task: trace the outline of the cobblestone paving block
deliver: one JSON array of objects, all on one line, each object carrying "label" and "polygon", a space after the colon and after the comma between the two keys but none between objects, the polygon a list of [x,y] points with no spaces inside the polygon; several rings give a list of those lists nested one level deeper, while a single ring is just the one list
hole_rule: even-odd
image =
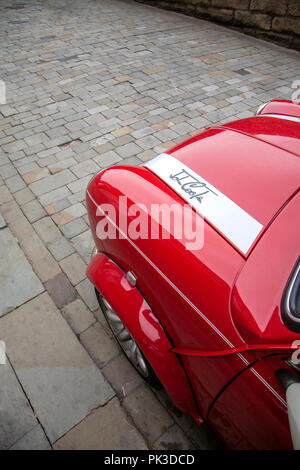
[{"label": "cobblestone paving block", "polygon": [[59,230],[50,217],[44,217],[37,221],[38,222],[33,223],[33,226],[35,230],[38,234],[41,239],[46,245],[50,243],[52,243],[56,240],[61,237],[61,234]]},{"label": "cobblestone paving block", "polygon": [[14,197],[18,204],[22,206],[23,205],[28,202],[34,199],[34,196],[30,189],[26,187],[26,188],[23,189],[14,193]]},{"label": "cobblestone paving block", "polygon": [[46,206],[69,196],[72,194],[70,191],[67,187],[62,187],[57,189],[43,195],[38,197],[38,199],[43,206]]},{"label": "cobblestone paving block", "polygon": [[47,205],[46,204],[45,209],[49,215],[53,215],[70,206],[70,204],[68,200],[66,199],[62,199],[58,201],[57,201],[52,204]]},{"label": "cobblestone paving block", "polygon": [[36,199],[33,199],[23,205],[22,206],[22,210],[24,213],[29,222],[33,223],[40,219],[46,215],[46,213],[43,208],[40,204]]},{"label": "cobblestone paving block", "polygon": [[12,196],[8,189],[5,185],[4,185],[0,187],[0,205],[9,201],[12,199]]},{"label": "cobblestone paving block", "polygon": [[147,450],[147,446],[142,436],[132,424],[125,411],[120,405],[118,400],[114,397],[106,406],[96,409],[78,425],[54,444],[54,450],[108,450],[112,449],[117,450],[130,450],[134,449]]},{"label": "cobblestone paving block", "polygon": [[[128,395],[123,401],[124,406],[132,417],[137,427],[152,445],[160,436],[166,432],[173,423],[173,420],[169,414],[157,399],[150,389],[145,385],[143,384]],[[148,406],[144,406],[146,402]]]},{"label": "cobblestone paving block", "polygon": [[17,175],[17,172],[14,166],[10,163],[7,164],[2,166],[0,166],[0,173],[1,177],[5,180],[8,178],[13,177],[11,176]]},{"label": "cobblestone paving block", "polygon": [[72,302],[64,306],[62,310],[63,315],[69,324],[76,334],[80,334],[82,333],[95,323],[96,319],[81,299],[77,299]]},{"label": "cobblestone paving block", "polygon": [[86,160],[86,161],[79,163],[71,168],[72,172],[79,178],[81,178],[90,174],[96,173],[99,169],[98,165],[92,160]]},{"label": "cobblestone paving block", "polygon": [[120,399],[124,399],[128,394],[143,383],[143,380],[140,375],[136,372],[134,368],[124,355],[120,354],[109,362],[109,363],[102,368],[102,372],[117,393]]},{"label": "cobblestone paving block", "polygon": [[84,232],[89,228],[82,218],[78,218],[70,222],[63,225],[62,225],[61,229],[63,233],[66,237],[70,239]]},{"label": "cobblestone paving block", "polygon": [[77,253],[73,253],[75,254],[70,255],[60,262],[60,265],[62,269],[65,273],[73,285],[77,284],[86,278],[86,265],[82,260]]},{"label": "cobblestone paving block", "polygon": [[64,212],[72,217],[77,218],[82,216],[86,214],[86,209],[84,205],[80,203],[75,204],[66,208]]},{"label": "cobblestone paving block", "polygon": [[115,152],[111,150],[111,151],[106,152],[94,158],[95,161],[103,168],[116,164],[122,161],[122,157],[121,157]]},{"label": "cobblestone paving block", "polygon": [[110,337],[103,328],[101,324],[97,322],[85,331],[80,335],[80,339],[97,365],[101,368],[103,367],[114,358],[120,354],[120,349],[117,344],[115,340]]},{"label": "cobblestone paving block", "polygon": [[56,174],[46,177],[40,180],[34,182],[29,185],[30,188],[35,195],[40,196],[44,194],[54,190],[62,186],[64,186],[70,183],[76,179],[74,175],[67,169],[66,169]]},{"label": "cobblestone paving block", "polygon": [[83,189],[85,190],[89,181],[93,175],[88,175],[73,182],[69,184],[67,184],[67,186],[70,190],[72,193],[76,193]]},{"label": "cobblestone paving block", "polygon": [[[60,227],[70,222],[75,218],[69,214],[65,211],[61,211],[61,212],[52,215],[52,218],[56,225]],[[46,208],[47,212],[55,212],[54,207],[53,209],[53,205],[51,209],[51,205],[47,205]]]},{"label": "cobblestone paving block", "polygon": [[[38,168],[27,173],[22,176],[25,183],[29,184],[43,179],[49,175],[49,171],[47,168],[43,168],[39,167]],[[46,164],[45,160],[44,162],[43,160],[43,165]]]},{"label": "cobblestone paving block", "polygon": [[5,182],[11,193],[14,193],[27,186],[19,175],[16,175],[9,178],[7,178]]},{"label": "cobblestone paving block", "polygon": [[56,306],[60,309],[65,305],[71,302],[76,299],[77,295],[75,290],[72,286],[67,277],[62,273],[61,273],[56,276],[45,283],[46,288],[50,295]]},{"label": "cobblestone paving block", "polygon": [[69,158],[64,160],[59,161],[55,160],[52,164],[48,165],[49,170],[51,174],[54,174],[59,172],[63,170],[71,167],[75,165],[76,165],[76,160],[73,158]]},{"label": "cobblestone paving block", "polygon": [[[75,237],[71,240],[74,247],[82,257],[84,261],[88,264],[90,260],[95,244],[91,231],[92,230],[87,230],[87,231],[80,234]],[[80,219],[75,219],[78,220]]]},{"label": "cobblestone paving block", "polygon": [[62,260],[73,253],[74,253],[74,249],[68,240],[67,241],[64,237],[60,237],[53,242],[48,245],[48,248],[51,253],[57,261],[61,261]]},{"label": "cobblestone paving block", "polygon": [[78,284],[76,285],[76,289],[79,294],[91,311],[94,311],[98,309],[99,305],[96,297],[94,288],[93,284],[88,280],[90,279],[85,279]]},{"label": "cobblestone paving block", "polygon": [[116,152],[123,158],[131,157],[134,156],[141,151],[141,148],[134,143],[128,143],[123,146],[116,148]]}]

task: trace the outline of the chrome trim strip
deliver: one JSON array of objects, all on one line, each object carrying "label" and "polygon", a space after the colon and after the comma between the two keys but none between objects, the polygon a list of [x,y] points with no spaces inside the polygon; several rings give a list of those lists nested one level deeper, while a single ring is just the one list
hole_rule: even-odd
[{"label": "chrome trim strip", "polygon": [[255,114],[256,116],[260,114],[262,110],[266,107],[267,104],[269,104],[269,102],[264,102],[266,103],[261,104],[257,109]]},{"label": "chrome trim strip", "polygon": [[279,114],[260,114],[257,116],[264,117],[274,117],[280,119],[288,120],[300,123],[300,118],[292,116],[285,115]]},{"label": "chrome trim strip", "polygon": [[[203,314],[167,276],[138,248],[135,244],[115,223],[101,208],[96,202],[91,195],[87,189],[87,193],[91,200],[95,205],[98,210],[102,211],[103,214],[107,219],[119,232],[134,248],[165,280],[190,306],[191,308],[195,310],[208,325],[218,334],[229,347],[234,348],[234,346],[218,328]],[[256,376],[283,405],[287,407],[287,403],[263,378],[254,368],[250,368],[251,372]],[[250,364],[248,360],[240,353],[236,355],[242,360],[246,366]]]}]

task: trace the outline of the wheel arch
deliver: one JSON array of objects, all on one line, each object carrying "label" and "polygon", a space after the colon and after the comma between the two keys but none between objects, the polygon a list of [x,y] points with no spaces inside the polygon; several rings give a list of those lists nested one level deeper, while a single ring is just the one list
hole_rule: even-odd
[{"label": "wheel arch", "polygon": [[105,253],[100,252],[93,257],[87,269],[87,276],[96,288],[107,300],[120,317],[128,330],[134,338],[161,382],[176,406],[184,412],[188,413],[195,419],[198,424],[202,424],[202,419],[197,408],[194,392],[179,356],[169,351],[174,346],[171,339],[160,321],[151,308],[149,303],[137,286],[131,286],[127,280],[125,270],[113,259]]}]

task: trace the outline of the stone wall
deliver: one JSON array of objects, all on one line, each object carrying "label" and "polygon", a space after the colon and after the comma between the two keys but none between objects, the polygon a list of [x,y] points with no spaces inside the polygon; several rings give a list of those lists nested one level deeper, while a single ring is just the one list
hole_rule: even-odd
[{"label": "stone wall", "polygon": [[292,48],[300,50],[300,0],[138,0],[138,1],[167,9],[171,9],[177,11],[197,17],[208,19],[242,29],[246,33],[262,38],[271,40]]}]

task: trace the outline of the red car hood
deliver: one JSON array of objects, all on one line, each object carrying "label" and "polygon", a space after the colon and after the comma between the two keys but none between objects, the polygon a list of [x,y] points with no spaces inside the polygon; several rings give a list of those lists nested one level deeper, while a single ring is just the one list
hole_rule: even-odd
[{"label": "red car hood", "polygon": [[[199,135],[190,139],[168,151],[168,154],[178,160],[200,177],[214,187],[263,227],[255,239],[256,241],[285,204],[299,190],[300,174],[300,161],[296,153],[300,155],[300,142],[299,138],[300,124],[274,118],[257,117],[241,120],[218,127],[211,128]],[[226,234],[208,217],[208,222],[226,238]],[[155,172],[149,163],[148,168]],[[171,186],[176,192],[176,185]],[[206,218],[206,213],[202,214]]]}]

